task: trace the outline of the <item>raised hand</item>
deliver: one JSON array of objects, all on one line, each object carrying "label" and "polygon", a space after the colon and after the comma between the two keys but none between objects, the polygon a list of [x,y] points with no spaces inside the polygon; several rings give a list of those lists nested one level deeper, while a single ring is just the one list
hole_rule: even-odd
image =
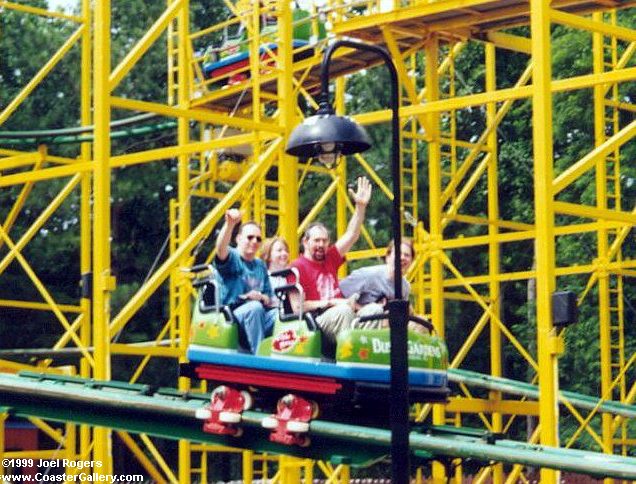
[{"label": "raised hand", "polygon": [[242,212],[238,209],[232,208],[234,209],[228,209],[225,213],[225,222],[230,226],[234,226],[241,222]]},{"label": "raised hand", "polygon": [[365,177],[358,177],[357,182],[357,191],[354,193],[352,189],[349,189],[349,192],[356,206],[361,206],[366,207],[370,200],[372,191],[372,187],[370,181]]}]

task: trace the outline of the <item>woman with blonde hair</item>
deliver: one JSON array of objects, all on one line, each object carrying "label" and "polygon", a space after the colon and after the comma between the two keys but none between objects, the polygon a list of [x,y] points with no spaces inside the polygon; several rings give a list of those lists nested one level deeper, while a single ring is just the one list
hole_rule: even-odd
[{"label": "woman with blonde hair", "polygon": [[266,240],[263,244],[261,251],[261,258],[266,264],[270,277],[270,282],[273,289],[287,284],[286,277],[272,277],[270,273],[289,268],[289,245],[283,237],[277,236]]}]

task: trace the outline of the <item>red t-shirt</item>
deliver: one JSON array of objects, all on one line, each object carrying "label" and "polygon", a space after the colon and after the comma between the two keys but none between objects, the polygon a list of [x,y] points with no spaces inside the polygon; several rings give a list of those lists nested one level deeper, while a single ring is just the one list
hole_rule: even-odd
[{"label": "red t-shirt", "polygon": [[325,300],[342,297],[338,282],[337,271],[340,266],[345,260],[338,251],[334,244],[326,251],[324,260],[320,262],[310,260],[302,255],[292,262],[292,267],[296,267],[299,272],[299,282],[305,293],[305,300]]}]

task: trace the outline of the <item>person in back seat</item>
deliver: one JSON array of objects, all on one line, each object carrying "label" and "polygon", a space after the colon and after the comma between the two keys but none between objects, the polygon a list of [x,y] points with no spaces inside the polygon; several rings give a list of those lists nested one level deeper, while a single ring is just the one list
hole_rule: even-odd
[{"label": "person in back seat", "polygon": [[[394,299],[394,241],[390,241],[385,257],[385,264],[362,267],[351,272],[347,277],[340,281],[341,292],[345,298],[358,293],[357,310],[357,317],[383,313],[387,302]],[[402,273],[406,273],[414,258],[414,248],[410,239],[402,238],[400,261]],[[375,320],[359,325],[354,324],[354,327],[371,329],[382,327],[385,320]],[[410,286],[406,279],[402,276],[402,298],[409,300]]]},{"label": "person in back seat", "polygon": [[221,278],[221,304],[231,308],[239,324],[244,331],[251,352],[256,353],[259,344],[263,339],[271,334],[277,310],[271,307],[273,293],[265,263],[256,257],[262,242],[262,230],[256,222],[251,221],[241,224],[236,237],[237,248],[233,248],[229,246],[233,231],[241,222],[241,211],[237,209],[228,209],[225,214],[225,221],[216,241],[216,253],[214,264]]}]

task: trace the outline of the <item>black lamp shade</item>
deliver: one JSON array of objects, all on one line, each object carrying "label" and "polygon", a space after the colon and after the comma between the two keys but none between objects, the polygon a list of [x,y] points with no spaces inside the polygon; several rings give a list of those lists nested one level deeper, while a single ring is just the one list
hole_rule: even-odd
[{"label": "black lamp shade", "polygon": [[289,138],[286,149],[286,153],[292,156],[310,158],[323,154],[322,143],[335,143],[337,152],[346,155],[363,152],[371,147],[370,139],[365,129],[349,118],[330,114],[319,114],[308,118],[304,122],[294,129]]}]

